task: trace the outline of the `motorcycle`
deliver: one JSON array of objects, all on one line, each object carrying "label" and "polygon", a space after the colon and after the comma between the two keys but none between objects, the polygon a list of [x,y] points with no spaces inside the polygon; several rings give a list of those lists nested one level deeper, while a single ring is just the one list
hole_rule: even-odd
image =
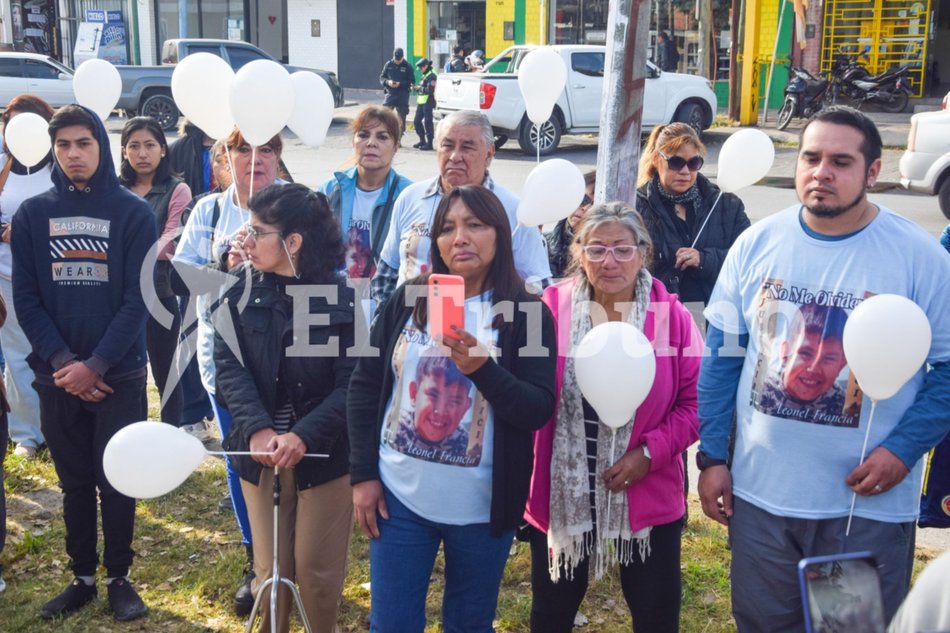
[{"label": "motorcycle", "polygon": [[904,65],[872,77],[866,69],[854,60],[841,57],[835,63],[832,69],[833,86],[831,92],[833,103],[844,101],[854,107],[859,109],[867,103],[877,104],[883,111],[895,113],[904,111],[908,105],[911,90],[908,76],[910,65]]},{"label": "motorcycle", "polygon": [[830,84],[829,80],[816,77],[803,68],[791,67],[790,71],[792,75],[785,89],[785,100],[778,114],[777,129],[782,130],[788,126],[793,117],[808,118],[822,109],[825,105],[828,88]]}]

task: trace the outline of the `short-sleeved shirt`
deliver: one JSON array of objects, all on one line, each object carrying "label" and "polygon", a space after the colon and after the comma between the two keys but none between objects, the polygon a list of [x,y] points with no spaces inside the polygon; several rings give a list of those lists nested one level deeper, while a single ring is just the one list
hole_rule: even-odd
[{"label": "short-sleeved shirt", "polygon": [[[862,231],[839,240],[823,240],[805,232],[800,219],[800,206],[794,206],[756,224],[739,238],[728,254],[706,312],[706,318],[727,336],[750,335],[736,397],[738,428],[732,471],[734,494],[775,515],[809,519],[821,519],[848,516],[853,493],[844,480],[859,463],[872,405],[846,364],[831,363],[823,375],[812,373],[799,388],[788,387],[787,364],[798,351],[794,316],[805,306],[840,309],[848,316],[866,298],[887,292],[908,297],[924,310],[931,324],[933,337],[928,363],[950,361],[950,259],[933,239],[908,220],[885,208]],[[916,519],[923,468],[919,460],[910,473],[890,494],[859,497],[854,515],[877,521],[906,522]],[[878,402],[870,431],[868,453],[882,443],[897,425],[923,385],[925,372],[922,367],[894,397]],[[840,349],[839,329],[818,336],[830,355]]]},{"label": "short-sleeved shirt", "polygon": [[[401,502],[418,515],[435,522],[458,525],[488,523],[490,516],[494,418],[492,408],[467,376],[461,373],[441,346],[432,339],[427,331],[420,331],[409,318],[401,332],[393,351],[392,366],[395,378],[393,392],[387,405],[380,441],[380,473],[382,482]],[[497,356],[497,332],[492,329],[490,291],[465,300],[465,328],[488,348],[493,358]]]}]

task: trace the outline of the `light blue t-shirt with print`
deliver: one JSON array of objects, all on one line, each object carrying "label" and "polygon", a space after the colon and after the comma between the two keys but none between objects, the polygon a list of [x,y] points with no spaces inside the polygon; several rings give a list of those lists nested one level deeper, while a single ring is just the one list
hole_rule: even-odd
[{"label": "light blue t-shirt with print", "polygon": [[[847,476],[858,465],[871,410],[871,400],[861,392],[843,357],[840,336],[848,316],[866,297],[887,293],[908,297],[925,311],[932,327],[932,343],[927,363],[950,361],[950,258],[935,241],[910,221],[883,207],[868,227],[842,240],[828,241],[808,235],[799,222],[800,204],[759,222],[741,235],[728,254],[705,314],[710,323],[724,332],[728,343],[730,335],[749,334],[749,343],[737,392],[737,438],[732,468],[733,494],[775,515],[808,519],[848,516],[853,491],[844,484]],[[922,478],[922,460],[918,460],[908,476],[889,493],[857,498],[855,516],[889,522],[911,522],[917,516]],[[868,443],[867,454],[884,441],[913,403],[924,382],[924,367],[894,397],[877,403]]]},{"label": "light blue t-shirt with print", "polygon": [[[458,525],[488,523],[490,516],[493,451],[493,411],[486,399],[479,393],[469,378],[460,372],[443,348],[430,338],[428,332],[418,330],[409,318],[400,334],[393,353],[394,389],[387,406],[380,441],[380,473],[382,482],[405,506],[421,517],[439,523]],[[465,300],[465,328],[487,347],[492,357],[497,357],[496,334],[491,325],[491,291]]]}]

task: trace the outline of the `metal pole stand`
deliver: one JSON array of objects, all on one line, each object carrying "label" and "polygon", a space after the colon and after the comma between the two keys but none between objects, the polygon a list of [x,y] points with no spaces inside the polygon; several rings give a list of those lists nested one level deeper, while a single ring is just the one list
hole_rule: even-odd
[{"label": "metal pole stand", "polygon": [[313,633],[305,612],[300,594],[295,584],[291,579],[280,576],[279,565],[278,537],[280,497],[281,489],[279,468],[275,466],[274,471],[273,498],[273,550],[272,575],[258,587],[255,601],[246,626],[245,633],[251,633],[260,604],[266,588],[270,586],[270,625],[271,633],[277,633],[277,608],[278,592],[280,584],[284,584],[289,588],[306,632]]}]

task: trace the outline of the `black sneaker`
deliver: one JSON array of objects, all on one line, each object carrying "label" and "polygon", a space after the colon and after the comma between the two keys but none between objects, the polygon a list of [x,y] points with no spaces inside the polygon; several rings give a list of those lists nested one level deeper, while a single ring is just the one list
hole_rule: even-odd
[{"label": "black sneaker", "polygon": [[43,605],[38,616],[44,619],[49,619],[68,616],[76,612],[97,597],[97,589],[95,585],[88,585],[79,578],[75,579],[57,596]]},{"label": "black sneaker", "polygon": [[425,144],[421,145],[417,148],[422,151],[431,151],[433,150],[433,146],[430,142]]},{"label": "black sneaker", "polygon": [[116,621],[130,621],[143,616],[148,613],[148,608],[126,578],[115,578],[107,586],[109,606]]},{"label": "black sneaker", "polygon": [[252,582],[255,578],[255,574],[253,568],[253,564],[250,560],[245,566],[243,570],[244,576],[240,586],[235,595],[233,601],[233,609],[235,614],[239,617],[247,617],[252,611],[255,600],[251,587]]}]

